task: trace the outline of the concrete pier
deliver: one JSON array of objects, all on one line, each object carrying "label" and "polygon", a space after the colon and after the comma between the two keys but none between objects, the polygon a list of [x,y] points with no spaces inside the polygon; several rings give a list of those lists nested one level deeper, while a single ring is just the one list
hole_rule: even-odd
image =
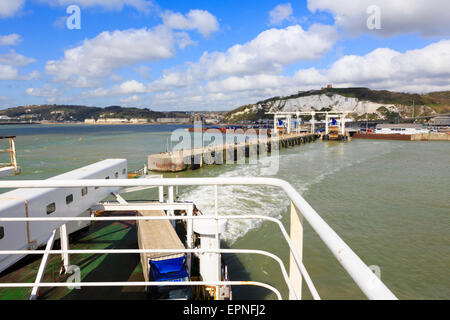
[{"label": "concrete pier", "polygon": [[446,133],[430,133],[408,134],[390,134],[368,133],[360,133],[358,132],[353,135],[353,138],[358,139],[369,139],[392,140],[415,141],[450,141],[450,134]]},{"label": "concrete pier", "polygon": [[273,148],[281,149],[282,148],[287,148],[315,141],[319,136],[315,134],[305,133],[293,133],[275,137],[269,137],[265,139],[254,139],[246,142],[230,144],[225,144],[218,146],[210,146],[199,148],[195,148],[188,150],[182,150],[149,155],[148,158],[148,167],[149,171],[162,172],[178,172],[186,170],[194,170],[202,167],[205,165],[219,165],[245,161],[245,158],[271,153]]},{"label": "concrete pier", "polygon": [[450,141],[450,134],[446,133],[423,133],[421,134],[415,134],[411,135],[411,141]]}]

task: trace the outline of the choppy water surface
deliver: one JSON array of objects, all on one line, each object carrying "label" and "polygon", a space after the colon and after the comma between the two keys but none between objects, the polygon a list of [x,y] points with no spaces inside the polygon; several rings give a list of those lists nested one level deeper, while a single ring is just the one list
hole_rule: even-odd
[{"label": "choppy water surface", "polygon": [[[450,295],[450,202],[450,145],[446,142],[418,142],[355,140],[349,143],[316,142],[280,151],[279,170],[272,176],[289,182],[361,258],[366,264],[380,266],[382,280],[401,299],[448,299]],[[175,126],[87,126],[65,125],[61,126],[0,126],[0,135],[16,134],[18,160],[23,170],[21,175],[10,179],[42,179],[107,158],[128,158],[130,170],[144,166],[148,154],[167,150],[167,138]],[[323,299],[358,299],[364,296],[311,228],[305,222],[304,247],[304,263]],[[275,188],[261,187],[231,186],[219,188],[219,205],[221,214],[260,214],[280,218],[287,228],[289,223],[289,201],[282,191]],[[274,223],[257,221],[234,221],[229,223],[227,232],[224,236],[225,245],[234,248],[262,249],[275,253],[288,262],[288,248]],[[287,292],[277,263],[267,258],[252,255],[227,255],[232,280],[252,280],[266,282],[277,287],[285,297]],[[237,177],[258,175],[269,159],[260,159],[256,164],[212,166],[198,170],[179,173],[179,177]],[[180,189],[180,198],[194,201],[205,215],[214,211],[213,189],[209,187],[184,187]],[[275,297],[265,290],[246,287],[233,287],[234,298],[271,299]],[[308,291],[304,289],[304,298],[310,298]]]}]

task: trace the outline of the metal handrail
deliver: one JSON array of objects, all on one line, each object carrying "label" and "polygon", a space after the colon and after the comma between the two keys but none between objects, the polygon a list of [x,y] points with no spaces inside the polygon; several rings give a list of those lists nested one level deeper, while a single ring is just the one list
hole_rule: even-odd
[{"label": "metal handrail", "polygon": [[[284,180],[272,178],[257,178],[198,178],[154,179],[149,180],[145,179],[129,180],[125,179],[105,180],[55,180],[35,181],[31,180],[25,181],[0,181],[0,188],[62,188],[85,187],[120,187],[143,186],[184,186],[188,185],[195,186],[208,185],[212,186],[223,185],[262,185],[279,187],[286,193],[293,203],[337,259],[363,292],[370,299],[398,299],[371,270],[351,249],[291,185]],[[298,267],[301,268],[301,260],[289,240],[288,242],[289,246]]]},{"label": "metal handrail", "polygon": [[[212,216],[204,215],[202,216],[129,216],[122,217],[118,216],[110,217],[27,217],[5,218],[0,217],[0,222],[18,222],[22,221],[31,222],[60,222],[83,221],[126,221],[133,220],[137,221],[160,220],[223,220],[252,219],[265,220],[276,223],[289,245],[290,237],[279,219],[261,215],[219,216]],[[275,260],[279,263],[285,281],[291,294],[296,298],[296,294],[291,285],[284,265],[277,255],[261,250],[254,250],[220,249],[216,250],[190,249],[181,250],[177,249],[105,249],[101,250],[97,249],[89,249],[87,250],[0,250],[0,254],[70,254],[87,253],[98,254],[121,253],[148,253],[152,252],[163,253],[200,253],[204,252],[219,253],[219,251],[226,253],[256,253],[268,256]],[[300,261],[299,270],[304,277],[308,287],[314,299],[319,300],[321,299],[303,263]],[[166,204],[162,204],[173,206],[173,204]]]},{"label": "metal handrail", "polygon": [[[289,277],[283,263],[279,257],[269,252],[261,250],[231,249],[96,249],[74,250],[49,250],[1,250],[0,254],[24,254],[24,253],[33,255],[56,254],[129,254],[152,253],[174,253],[172,254],[181,253],[207,253],[228,254],[232,253],[237,254],[254,254],[266,256],[274,260],[279,264],[282,274],[291,294],[296,298],[294,289],[292,287],[289,281]],[[0,288],[5,287],[27,287],[29,283],[0,283]],[[191,285],[201,285],[200,281],[184,281],[184,283]],[[41,287],[46,282],[35,282],[34,285]],[[165,282],[161,285],[171,286],[172,282],[169,283]],[[214,282],[203,282],[209,285],[214,285]],[[76,286],[71,282],[66,285],[69,286]],[[139,282],[143,285],[146,285],[146,282]],[[231,285],[231,282],[226,282],[226,285]],[[275,294],[280,296],[276,290]],[[242,281],[244,282],[248,284],[248,281]],[[235,281],[237,284],[239,281]]]},{"label": "metal handrail", "polygon": [[[190,281],[186,282],[170,282],[170,284],[167,282],[147,282],[143,281],[141,282],[77,282],[63,283],[59,282],[53,283],[40,283],[38,287],[97,287],[136,286],[186,286],[195,285],[230,286],[243,286],[250,285],[262,287],[270,290],[276,294],[278,300],[282,300],[280,292],[275,288],[265,283],[254,281],[198,281],[194,282]],[[34,283],[14,283],[7,286],[8,287],[18,288],[25,287],[33,287],[37,285]],[[2,284],[0,284],[0,287],[6,287]]]},{"label": "metal handrail", "polygon": [[[57,221],[61,222],[80,221],[106,221],[153,220],[193,220],[197,219],[202,220],[226,220],[249,219],[267,220],[277,224],[284,237],[293,252],[293,247],[288,234],[282,223],[278,219],[261,215],[219,216],[211,216],[205,215],[203,216],[177,216],[155,217],[148,216],[124,217],[30,217],[8,218],[0,218],[0,222],[16,222],[20,221],[33,222],[40,222]],[[301,260],[297,257],[296,264],[304,278],[307,285],[314,299],[320,300],[320,297],[306,269]],[[43,254],[44,252],[40,250],[0,250],[0,254]],[[54,250],[49,253],[73,253],[66,250]],[[111,249],[109,252],[115,251],[119,253],[127,253],[126,250]],[[130,253],[136,253],[147,252],[130,249]],[[149,251],[148,252],[167,252],[156,249]],[[82,251],[91,251],[91,253],[101,253],[96,250],[84,250]],[[286,285],[290,288],[290,284],[285,275]],[[251,253],[250,249],[247,253]]]}]

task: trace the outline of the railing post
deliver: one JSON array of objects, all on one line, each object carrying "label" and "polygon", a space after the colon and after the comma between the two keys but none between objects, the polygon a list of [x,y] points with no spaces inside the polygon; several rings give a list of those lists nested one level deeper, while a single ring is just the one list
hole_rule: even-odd
[{"label": "railing post", "polygon": [[[303,229],[301,215],[293,203],[291,203],[290,216],[290,239],[301,261],[302,260],[303,242]],[[290,252],[289,277],[292,286],[295,292],[295,294],[298,300],[301,300],[302,294],[302,277],[301,272],[298,267],[293,256],[292,252]],[[289,296],[290,300],[293,300],[294,298],[291,292]]]},{"label": "railing post", "polygon": [[10,146],[10,153],[11,163],[14,167],[15,173],[17,173],[17,163],[15,149],[15,143],[13,138],[9,138]]},{"label": "railing post", "polygon": [[[64,250],[69,250],[69,239],[67,229],[67,224],[63,224],[59,229],[60,237],[61,249]],[[67,273],[68,270],[70,265],[70,258],[68,253],[63,253],[62,255],[62,259],[63,263],[64,273]],[[61,274],[63,273],[61,269]]]},{"label": "railing post", "polygon": [[[218,185],[214,185],[214,206],[215,210],[216,230],[215,235],[216,247],[219,251],[220,247],[219,227],[218,210]],[[219,260],[218,264],[217,277],[217,281],[221,281],[221,261]],[[219,300],[219,296],[220,296],[219,292],[220,288],[219,286],[216,286],[215,291],[215,296],[216,300]]]},{"label": "railing post", "polygon": [[[169,186],[168,190],[168,194],[169,200],[168,199],[169,204],[173,204],[174,202],[174,188],[173,186]],[[175,216],[173,208],[168,210],[168,215],[171,216]],[[176,224],[175,220],[172,220],[171,222],[173,226],[174,228]]]},{"label": "railing post", "polygon": [[51,235],[49,239],[46,244],[45,253],[42,258],[41,262],[35,282],[35,286],[33,288],[29,299],[32,300],[36,300],[38,295],[39,288],[39,284],[40,284],[44,276],[46,267],[48,263],[49,258],[49,254],[48,251],[52,250],[53,245],[56,233],[56,229],[54,230],[53,230]]},{"label": "railing post", "polygon": [[162,186],[160,186],[158,187],[159,191],[159,202],[162,203],[164,202],[164,187]]},{"label": "railing post", "polygon": [[315,111],[311,112],[311,117],[312,115],[311,122],[311,133],[314,134],[315,132],[315,112],[313,112]]},{"label": "railing post", "polygon": [[[193,247],[193,242],[192,244],[193,238],[193,221],[192,219],[188,219],[186,223],[187,225],[186,230],[187,228],[186,235],[186,244],[188,249],[192,249]],[[190,276],[191,274],[191,264],[192,254],[188,254],[187,256],[187,260],[188,272]],[[187,211],[187,216],[189,217],[193,216],[193,205],[189,207]]]}]

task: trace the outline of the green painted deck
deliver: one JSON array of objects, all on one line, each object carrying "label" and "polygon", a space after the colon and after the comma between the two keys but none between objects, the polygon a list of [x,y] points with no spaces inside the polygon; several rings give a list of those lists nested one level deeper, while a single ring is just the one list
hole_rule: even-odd
[{"label": "green painted deck", "polygon": [[[124,281],[144,281],[139,254],[71,254],[70,259],[70,264],[81,268],[81,282]],[[71,236],[70,249],[138,249],[138,243],[135,221],[105,222],[98,221],[91,224],[87,232],[79,232]],[[39,299],[59,300],[64,299],[147,299],[144,287],[83,287],[79,289],[71,289],[59,288],[40,288]],[[39,268],[42,256],[28,256],[9,269],[0,274],[0,282],[26,282],[33,283]],[[61,260],[61,255],[52,255],[49,260],[43,282],[65,282],[69,275],[59,275]],[[0,288],[0,300],[28,300],[31,292],[31,288]]]}]

